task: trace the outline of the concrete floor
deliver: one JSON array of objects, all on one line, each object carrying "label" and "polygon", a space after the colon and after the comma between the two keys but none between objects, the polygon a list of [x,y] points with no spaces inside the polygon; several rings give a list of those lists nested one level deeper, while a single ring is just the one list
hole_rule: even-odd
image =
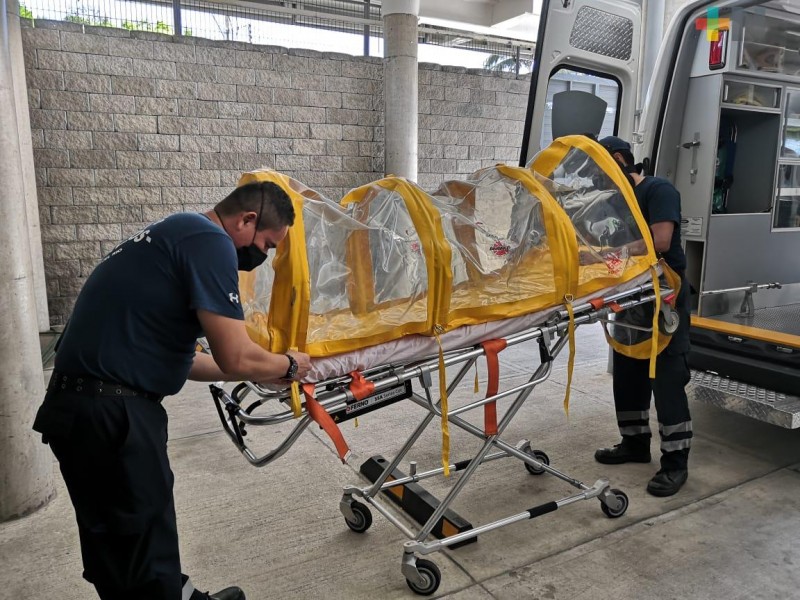
[{"label": "concrete floor", "polygon": [[[456,600],[521,599],[769,599],[798,597],[800,575],[800,434],[704,405],[692,405],[695,432],[688,483],[678,495],[663,500],[649,496],[643,489],[658,465],[603,466],[592,460],[594,448],[617,441],[604,343],[598,326],[579,327],[578,353],[569,419],[562,410],[566,355],[560,356],[551,378],[538,387],[503,436],[512,444],[525,437],[547,452],[553,466],[589,485],[603,475],[630,497],[630,509],[619,519],[605,518],[597,500],[575,503],[548,515],[481,535],[478,543],[428,556],[442,571],[442,585],[434,597]],[[189,383],[179,395],[165,401],[171,420],[170,454],[176,478],[176,497],[184,568],[199,588],[213,590],[234,583],[244,587],[250,600],[297,598],[357,599],[414,597],[400,572],[403,535],[375,511],[373,528],[361,536],[348,531],[338,507],[342,485],[361,483],[357,467],[373,453],[391,457],[424,413],[408,401],[361,418],[358,429],[349,421],[342,429],[354,453],[348,465],[341,465],[321,431],[309,428],[284,457],[262,469],[251,468],[222,432],[205,385]],[[45,508],[24,519],[0,524],[0,599],[76,600],[94,597],[92,587],[81,579],[80,555],[71,506],[59,476],[57,497]],[[550,475],[530,476],[518,461],[506,459],[484,465],[459,497],[455,510],[476,525],[572,494],[575,489]],[[535,348],[510,348],[502,354],[502,387],[523,381],[539,355]],[[440,448],[437,425],[421,437],[410,456],[424,469],[437,467]],[[250,429],[254,446],[263,452],[289,432],[290,424]],[[451,459],[468,459],[478,446],[476,439],[454,430]],[[436,477],[422,484],[440,498],[451,483]],[[472,397],[471,382],[451,401]]]}]

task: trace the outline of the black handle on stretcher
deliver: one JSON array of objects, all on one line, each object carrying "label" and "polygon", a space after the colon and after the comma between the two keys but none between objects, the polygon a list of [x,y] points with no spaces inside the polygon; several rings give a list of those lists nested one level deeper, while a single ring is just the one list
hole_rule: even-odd
[{"label": "black handle on stretcher", "polygon": [[[213,398],[214,398],[217,411],[223,426],[231,437],[235,442],[240,450],[245,449],[245,443],[243,437],[247,433],[244,429],[244,424],[237,420],[236,414],[241,408],[224,389],[214,384],[210,384],[209,388]],[[228,413],[227,419],[223,411],[223,404]]]}]

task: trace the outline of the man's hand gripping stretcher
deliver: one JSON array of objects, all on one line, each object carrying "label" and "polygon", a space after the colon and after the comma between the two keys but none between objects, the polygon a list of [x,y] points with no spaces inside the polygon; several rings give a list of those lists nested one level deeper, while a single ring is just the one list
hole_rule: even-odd
[{"label": "man's hand gripping stretcher", "polygon": [[220,381],[252,381],[268,384],[285,384],[289,381],[299,381],[306,377],[311,367],[310,355],[296,351],[289,351],[285,354],[278,354],[267,351],[252,341],[245,330],[245,322],[198,309],[198,317],[203,328],[211,355],[201,352],[197,352],[188,378],[195,381],[215,382]]}]

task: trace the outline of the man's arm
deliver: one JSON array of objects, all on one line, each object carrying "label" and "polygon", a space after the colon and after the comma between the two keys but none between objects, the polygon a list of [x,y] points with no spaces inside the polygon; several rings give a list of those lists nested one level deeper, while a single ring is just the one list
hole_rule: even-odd
[{"label": "man's arm", "polygon": [[[284,377],[289,367],[289,360],[285,355],[268,352],[253,342],[247,335],[243,321],[223,316],[204,310],[197,310],[198,317],[207,339],[213,358],[197,354],[190,373],[190,379],[203,381],[230,380],[245,380],[262,382],[279,380]],[[300,352],[289,352],[298,363],[298,369],[295,379],[302,379],[308,372],[311,365],[308,355]]]},{"label": "man's arm", "polygon": [[655,250],[659,252],[666,252],[670,249],[674,229],[680,222],[680,207],[681,203],[679,191],[667,181],[656,179],[650,189],[648,196],[648,205],[649,225],[653,238]]},{"label": "man's arm", "polygon": [[[674,223],[672,221],[656,223],[650,226],[655,252],[664,252],[668,250],[671,244],[672,233],[674,228]],[[614,250],[615,251],[627,249],[630,255],[637,256],[646,255],[647,249],[644,240],[637,240],[628,243]],[[586,265],[595,264],[601,262],[604,256],[595,251],[580,250],[579,255],[579,265]]]},{"label": "man's arm", "polygon": [[674,221],[661,221],[650,225],[650,227],[656,252],[664,252],[668,251],[671,245],[672,237],[675,225]]},{"label": "man's arm", "polygon": [[222,381],[228,378],[224,372],[219,367],[214,360],[212,356],[201,352],[196,352],[192,366],[189,375],[189,379],[193,381],[203,381],[207,382]]}]

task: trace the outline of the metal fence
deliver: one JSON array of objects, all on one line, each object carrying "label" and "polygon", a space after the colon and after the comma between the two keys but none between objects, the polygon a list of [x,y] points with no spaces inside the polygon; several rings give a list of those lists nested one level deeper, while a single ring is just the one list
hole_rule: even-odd
[{"label": "metal fence", "polygon": [[[253,3],[223,2],[210,2],[203,0],[180,0],[179,5],[171,0],[20,0],[20,14],[26,18],[70,21],[90,25],[114,27],[243,42],[374,56],[383,56],[383,28],[379,6],[367,0],[325,0],[261,1],[257,8]],[[419,41],[423,46],[448,48],[462,53],[449,52],[450,56],[462,56],[466,66],[486,65],[497,70],[517,71],[529,68],[533,54],[533,45],[527,42],[487,36],[423,24],[419,29]]]}]

